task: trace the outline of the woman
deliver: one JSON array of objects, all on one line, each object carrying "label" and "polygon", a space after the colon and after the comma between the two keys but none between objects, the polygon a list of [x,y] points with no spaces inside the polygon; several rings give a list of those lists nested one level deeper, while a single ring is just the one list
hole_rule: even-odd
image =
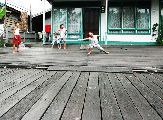
[{"label": "woman", "polygon": [[21,39],[19,31],[20,31],[19,26],[19,22],[17,22],[16,21],[15,26],[13,33],[14,34],[13,41],[13,53],[18,52],[20,51],[18,50],[19,48],[20,42],[21,44]]}]

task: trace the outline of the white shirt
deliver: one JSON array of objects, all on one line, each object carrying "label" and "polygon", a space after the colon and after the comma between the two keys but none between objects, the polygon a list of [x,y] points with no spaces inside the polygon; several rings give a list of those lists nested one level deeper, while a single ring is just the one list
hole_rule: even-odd
[{"label": "white shirt", "polygon": [[64,29],[60,29],[60,38],[65,38],[66,30],[66,28],[62,28]]},{"label": "white shirt", "polygon": [[98,39],[96,35],[93,35],[93,38],[89,39],[91,40],[91,44],[93,45],[97,45],[98,43]]},{"label": "white shirt", "polygon": [[21,29],[17,28],[16,28],[14,32],[14,35],[20,35],[19,30]]},{"label": "white shirt", "polygon": [[91,39],[91,44],[93,45],[97,45],[98,43],[98,39],[93,39],[95,38]]}]

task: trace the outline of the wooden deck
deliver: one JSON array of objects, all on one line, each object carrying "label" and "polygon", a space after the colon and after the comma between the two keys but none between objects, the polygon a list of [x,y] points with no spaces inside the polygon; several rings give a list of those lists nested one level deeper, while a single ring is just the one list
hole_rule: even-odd
[{"label": "wooden deck", "polygon": [[163,120],[163,73],[154,73],[122,72],[96,71],[88,72],[90,71],[53,70],[27,69],[6,69],[0,68],[0,120]]}]

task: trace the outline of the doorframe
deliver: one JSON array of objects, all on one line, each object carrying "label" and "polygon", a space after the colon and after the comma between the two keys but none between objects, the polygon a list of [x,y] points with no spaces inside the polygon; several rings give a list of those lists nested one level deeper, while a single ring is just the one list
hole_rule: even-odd
[{"label": "doorframe", "polygon": [[[99,16],[98,21],[98,34],[101,35],[101,15],[100,8],[98,7],[83,7],[82,10],[82,27],[83,37],[84,35],[84,31],[85,33],[84,28],[84,23],[83,18],[84,20],[84,14],[83,16],[84,12],[84,9],[87,8],[94,8],[99,9],[98,18]],[[101,37],[100,38],[101,40]]]}]

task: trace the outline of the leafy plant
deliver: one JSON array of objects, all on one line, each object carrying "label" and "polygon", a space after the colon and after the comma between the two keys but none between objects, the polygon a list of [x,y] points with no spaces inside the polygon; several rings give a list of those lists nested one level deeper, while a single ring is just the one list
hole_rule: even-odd
[{"label": "leafy plant", "polygon": [[3,41],[5,40],[0,39],[0,47],[3,47],[5,42]]},{"label": "leafy plant", "polygon": [[0,9],[0,19],[1,19],[5,16],[6,12],[6,7],[5,6],[1,8]]},{"label": "leafy plant", "polygon": [[152,32],[152,37],[154,37],[156,41],[157,45],[163,45],[163,26],[161,23],[160,25],[157,23],[153,25]]},{"label": "leafy plant", "polygon": [[159,25],[158,34],[157,41],[156,39],[157,45],[163,45],[163,25]]}]

